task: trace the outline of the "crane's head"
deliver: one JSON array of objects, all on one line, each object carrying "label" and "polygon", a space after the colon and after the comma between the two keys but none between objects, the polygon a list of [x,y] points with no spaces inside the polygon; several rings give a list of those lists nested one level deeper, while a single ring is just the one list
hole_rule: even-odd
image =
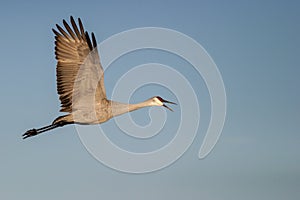
[{"label": "crane's head", "polygon": [[162,98],[158,96],[154,96],[156,97],[151,98],[151,104],[154,106],[163,106],[171,111],[173,111],[171,108],[164,104],[166,103],[178,105],[176,103],[165,100]]}]

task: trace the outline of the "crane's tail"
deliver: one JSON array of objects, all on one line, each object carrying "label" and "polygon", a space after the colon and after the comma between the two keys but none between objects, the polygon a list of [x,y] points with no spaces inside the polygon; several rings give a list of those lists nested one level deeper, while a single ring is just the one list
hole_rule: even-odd
[{"label": "crane's tail", "polygon": [[22,135],[23,139],[27,139],[26,138],[34,136],[49,130],[56,128],[60,126],[59,124],[50,124],[52,125],[47,126],[37,129],[31,129],[27,131],[27,132]]}]

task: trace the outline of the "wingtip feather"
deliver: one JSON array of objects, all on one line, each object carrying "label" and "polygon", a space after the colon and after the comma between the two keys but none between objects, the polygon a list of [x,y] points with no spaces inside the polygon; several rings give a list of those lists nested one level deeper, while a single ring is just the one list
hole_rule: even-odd
[{"label": "wingtip feather", "polygon": [[93,47],[96,48],[97,46],[97,44],[95,36],[93,32],[92,33],[92,37]]},{"label": "wingtip feather", "polygon": [[92,52],[93,48],[89,35],[87,31],[85,33],[86,40],[88,44],[90,50],[91,50]]}]

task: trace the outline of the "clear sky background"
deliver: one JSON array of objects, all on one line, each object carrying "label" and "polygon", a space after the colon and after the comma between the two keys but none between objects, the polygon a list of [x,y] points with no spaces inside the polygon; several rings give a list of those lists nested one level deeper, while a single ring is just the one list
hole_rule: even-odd
[{"label": "clear sky background", "polygon": [[[0,51],[1,63],[0,84],[1,90],[0,173],[0,199],[12,200],[91,199],[157,199],[254,200],[263,200],[300,199],[300,170],[300,124],[300,99],[299,86],[300,62],[299,58],[300,48],[300,3],[296,1],[225,1],[147,1],[54,1],[10,1],[0,3]],[[226,123],[221,138],[211,154],[201,161],[196,157],[204,136],[199,134],[190,148],[177,162],[165,169],[153,173],[138,175],[122,173],[111,169],[98,162],[85,150],[73,126],[64,127],[28,140],[23,141],[20,136],[28,129],[49,124],[60,114],[58,97],[56,93],[54,47],[54,38],[51,29],[63,19],[69,19],[70,15],[81,17],[87,30],[95,32],[99,43],[114,34],[133,28],[151,26],[170,28],[181,32],[193,38],[205,48],[215,61],[223,77],[228,99],[228,109]],[[125,72],[138,64],[163,60],[158,53],[153,52],[147,57],[147,52],[126,57],[108,70],[105,79],[109,98],[113,85],[120,75],[120,71],[117,66],[126,65],[121,71]],[[147,86],[137,91],[135,102],[158,94],[172,97],[164,89]],[[102,125],[109,130],[115,130],[114,123],[110,122]],[[122,143],[124,136],[114,135],[114,141]],[[195,87],[200,77],[191,77],[191,84]],[[188,76],[194,74],[188,69],[181,69],[182,73]],[[147,108],[143,111],[137,112],[137,116],[147,115]],[[176,67],[176,63],[171,60],[168,64]],[[201,89],[197,94],[198,98],[202,97]]]}]

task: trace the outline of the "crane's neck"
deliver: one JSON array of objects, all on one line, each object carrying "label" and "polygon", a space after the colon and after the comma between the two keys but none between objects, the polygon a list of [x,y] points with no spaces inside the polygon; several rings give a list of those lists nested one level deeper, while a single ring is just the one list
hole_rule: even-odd
[{"label": "crane's neck", "polygon": [[147,100],[145,101],[140,103],[134,104],[128,104],[112,101],[111,102],[112,115],[113,117],[116,116],[126,113],[142,108],[150,106],[152,106],[151,104],[151,100]]}]

